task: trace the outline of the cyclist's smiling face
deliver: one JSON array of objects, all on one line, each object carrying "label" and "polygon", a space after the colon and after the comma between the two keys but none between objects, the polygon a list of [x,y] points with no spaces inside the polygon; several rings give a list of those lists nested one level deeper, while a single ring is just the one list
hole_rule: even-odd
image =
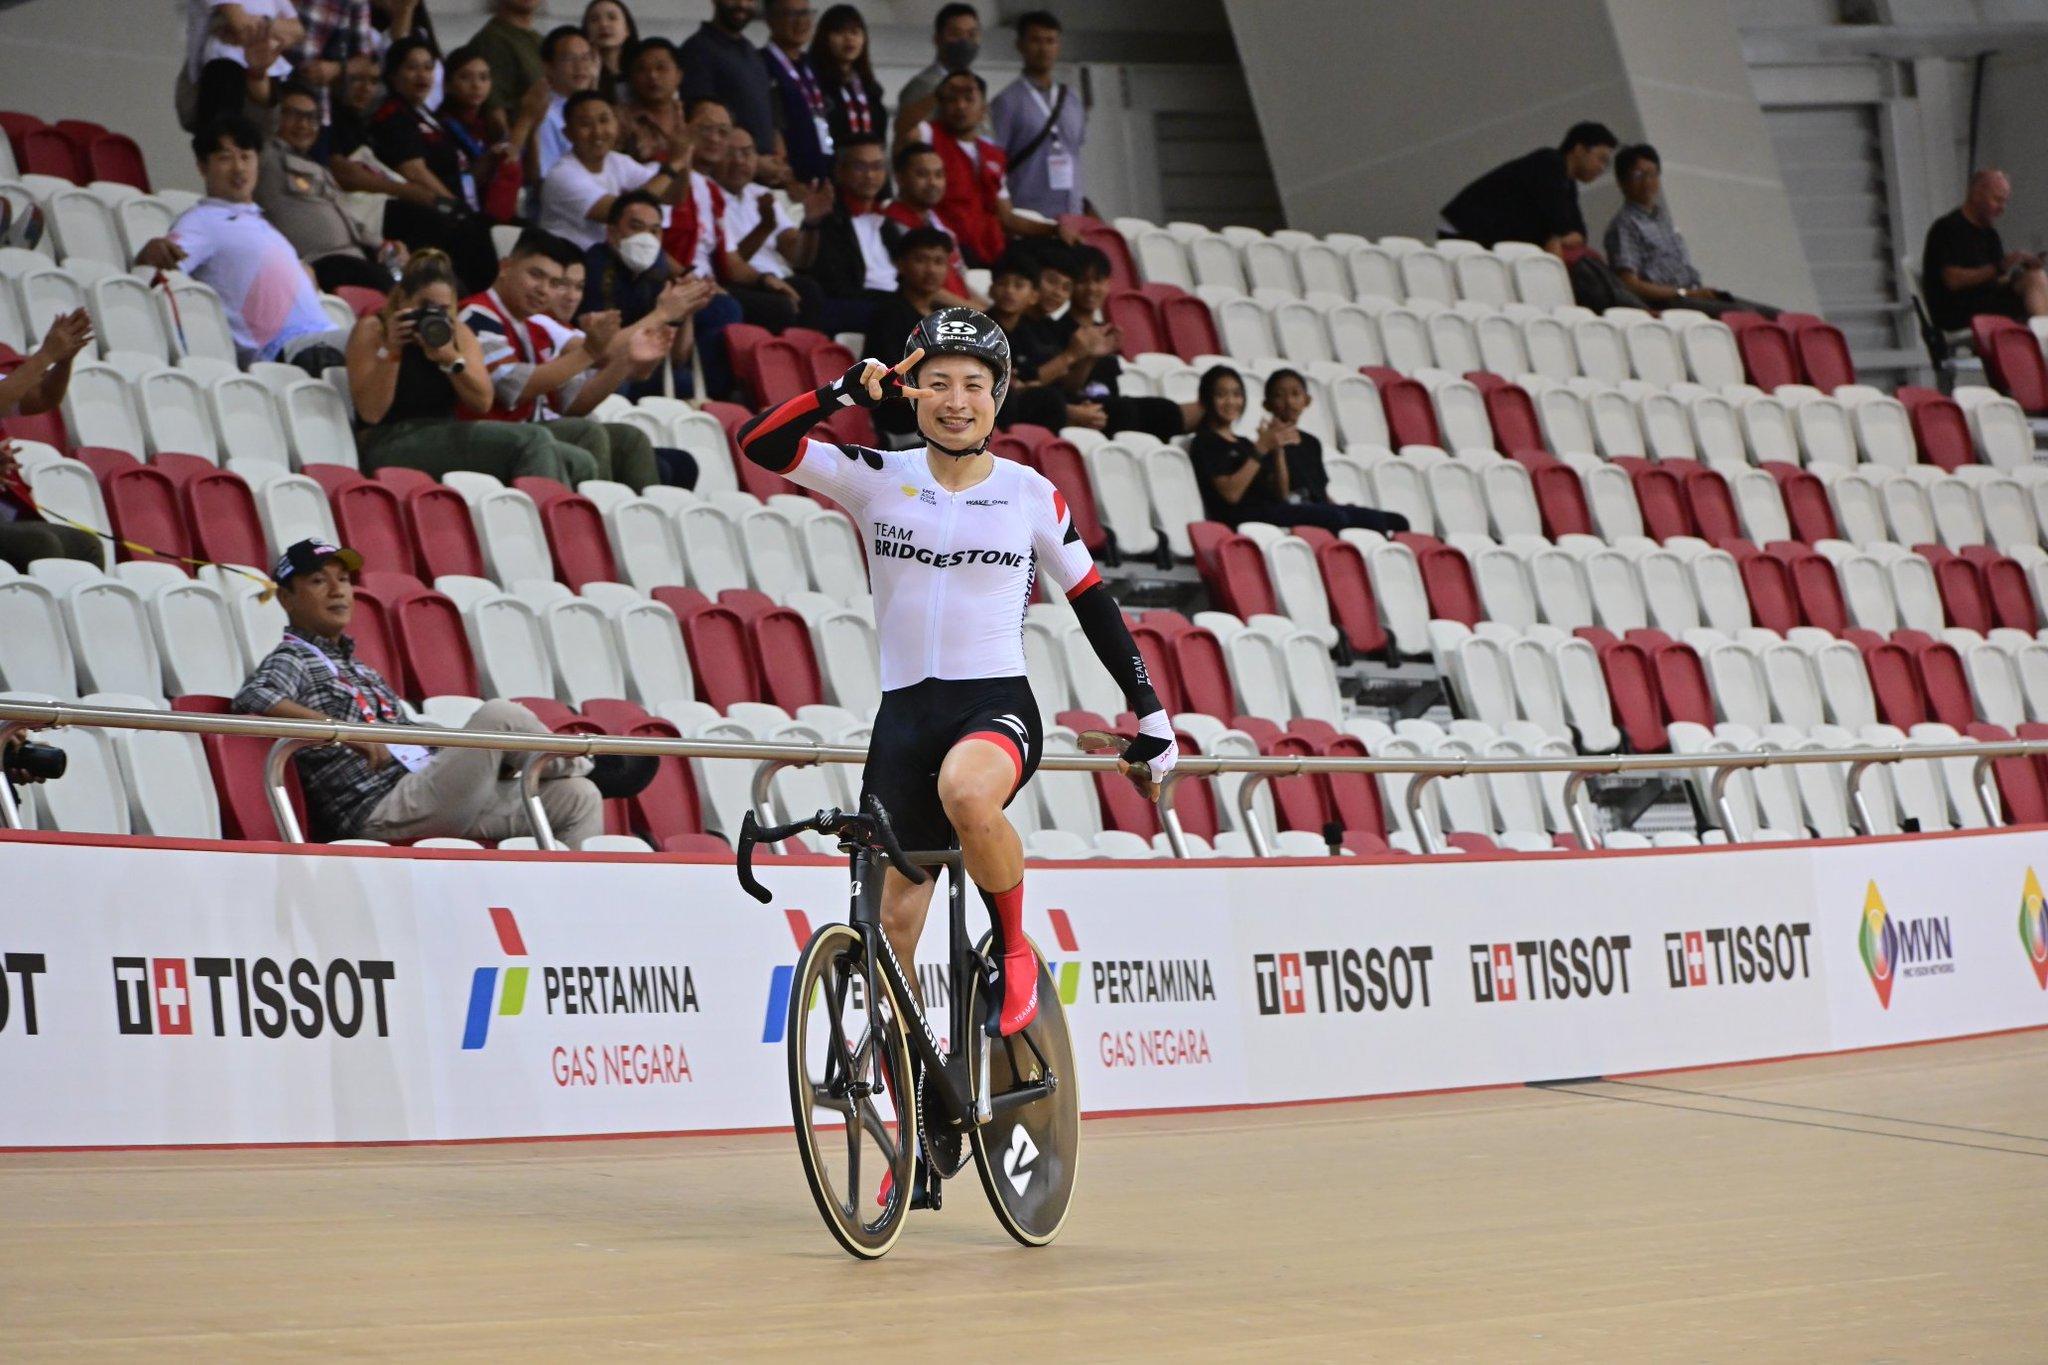
[{"label": "cyclist's smiling face", "polygon": [[993,397],[994,375],[986,363],[969,357],[945,355],[920,364],[913,383],[934,393],[934,397],[917,402],[917,413],[920,431],[927,439],[955,449],[977,445],[988,437],[995,423],[996,407]]}]

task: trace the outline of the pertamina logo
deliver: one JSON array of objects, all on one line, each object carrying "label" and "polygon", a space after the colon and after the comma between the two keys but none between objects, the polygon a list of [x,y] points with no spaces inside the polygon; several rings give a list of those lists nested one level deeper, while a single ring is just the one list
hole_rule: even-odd
[{"label": "pertamina logo", "polygon": [[[676,1016],[698,1013],[700,1008],[692,969],[687,964],[583,965],[541,965],[541,1011],[550,1021],[571,1016]],[[599,1045],[559,1041],[559,1031],[551,1030],[550,1069],[560,1087],[631,1086],[688,1083],[694,1080],[683,1040],[665,1037]],[[493,906],[488,911],[501,951],[510,961],[504,966],[479,966],[473,972],[462,1042],[463,1051],[482,1050],[492,1037],[492,1021],[519,1018],[525,1014],[531,971],[528,948],[511,909]]]},{"label": "pertamina logo", "polygon": [[388,960],[335,958],[324,962],[301,957],[283,961],[269,957],[121,957],[111,959],[117,1023],[121,1035],[243,1037],[283,1038],[289,1031],[309,1040],[329,1033],[346,1040],[370,1028],[378,1038],[389,1037],[387,987],[396,979],[395,964]]},{"label": "pertamina logo", "polygon": [[[950,967],[942,962],[919,962],[914,973],[922,1005],[937,1045],[943,1049],[948,1043],[951,978]],[[765,1044],[780,1044],[786,1036],[790,998],[795,970],[794,963],[772,967],[761,1041]],[[784,915],[799,954],[809,942],[813,932],[806,913],[799,909],[784,909]],[[847,1009],[857,1012],[866,1010],[865,977],[856,975],[850,983]],[[818,998],[815,988],[809,1005],[815,1007]]]},{"label": "pertamina logo", "polygon": [[0,1033],[6,1033],[14,1021],[19,1019],[22,1033],[33,1037],[39,1030],[36,996],[36,978],[46,973],[46,959],[43,953],[8,952],[0,956]]},{"label": "pertamina logo", "polygon": [[1470,945],[1469,954],[1475,1003],[1505,1003],[1519,1001],[1563,1001],[1630,993],[1628,950],[1632,942],[1631,935],[1605,935],[1588,938],[1533,940]]},{"label": "pertamina logo", "polygon": [[2041,988],[2048,991],[2048,907],[2035,871],[2029,867],[2025,878],[2019,916],[2019,935],[2030,965]]},{"label": "pertamina logo", "polygon": [[[1061,958],[1047,963],[1063,1005],[1070,1007],[1082,1001],[1083,980],[1087,981],[1089,1005],[1108,1007],[1163,1005],[1190,1009],[1216,1003],[1212,963],[1201,957],[1161,959],[1079,959],[1080,946],[1067,910],[1052,907],[1047,913]],[[1168,1026],[1099,1031],[1098,1054],[1102,1065],[1111,1068],[1167,1068],[1209,1064],[1213,1058],[1205,1027],[1176,1021]]]},{"label": "pertamina logo", "polygon": [[1668,932],[1663,936],[1669,986],[1674,989],[1783,982],[1810,977],[1808,940],[1812,929],[1807,921]]},{"label": "pertamina logo", "polygon": [[1434,953],[1429,945],[1411,945],[1382,949],[1331,948],[1293,952],[1253,954],[1257,1004],[1260,1015],[1283,1015],[1380,1012],[1390,1009],[1428,1008],[1431,1003],[1429,972]]},{"label": "pertamina logo", "polygon": [[1874,879],[1867,886],[1859,931],[1859,953],[1883,1008],[1888,1009],[1897,980],[1952,974],[1955,968],[1951,925],[1946,915],[1895,920],[1890,916]]}]

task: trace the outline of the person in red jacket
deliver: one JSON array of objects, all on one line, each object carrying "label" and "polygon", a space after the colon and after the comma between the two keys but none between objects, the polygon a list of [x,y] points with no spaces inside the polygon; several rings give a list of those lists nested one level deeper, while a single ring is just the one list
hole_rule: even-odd
[{"label": "person in red jacket", "polygon": [[986,82],[970,70],[949,74],[938,86],[935,119],[915,126],[903,143],[928,143],[944,165],[945,193],[936,206],[937,215],[953,235],[970,265],[990,267],[1003,256],[1012,237],[1060,237],[1071,245],[1079,239],[1075,231],[1040,218],[1020,216],[1011,205],[1006,178],[1007,159],[1002,147],[976,133],[986,113]]},{"label": "person in red jacket", "polygon": [[[38,510],[13,440],[0,439],[0,560],[24,572],[32,561],[44,558],[72,558],[103,566],[105,562],[99,538],[88,531],[46,520]],[[82,309],[55,318],[47,329],[40,346],[0,380],[0,416],[41,414],[59,408],[66,393],[75,358],[93,342],[93,325],[87,312]]]},{"label": "person in red jacket", "polygon": [[988,300],[974,293],[965,280],[966,264],[955,237],[937,211],[946,194],[947,179],[943,161],[929,144],[914,142],[899,147],[893,160],[899,196],[882,207],[884,217],[903,226],[906,231],[918,228],[931,228],[944,234],[950,242],[948,268],[940,304],[987,308]]}]

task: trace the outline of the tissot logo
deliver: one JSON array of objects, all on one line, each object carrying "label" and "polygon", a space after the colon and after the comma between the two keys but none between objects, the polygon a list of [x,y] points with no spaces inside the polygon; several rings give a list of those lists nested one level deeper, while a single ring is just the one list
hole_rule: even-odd
[{"label": "tissot logo", "polygon": [[1561,1001],[1630,993],[1628,952],[1633,939],[1628,935],[1607,935],[1588,938],[1533,940],[1471,945],[1469,952],[1474,998],[1476,1003],[1503,1003],[1519,1001]]},{"label": "tissot logo", "polygon": [[1428,944],[1382,948],[1337,948],[1253,955],[1258,1010],[1261,1015],[1320,1013],[1357,1013],[1426,1008],[1432,1003],[1429,973],[1434,953]]},{"label": "tissot logo", "polygon": [[381,1038],[389,1036],[387,986],[396,979],[393,961],[337,958],[322,962],[302,957],[284,961],[266,957],[114,957],[112,963],[117,1025],[122,1035],[192,1036],[281,1038],[291,1031],[308,1040],[329,1033],[347,1039],[368,1031]]},{"label": "tissot logo", "polygon": [[35,980],[46,973],[46,959],[43,953],[9,952],[0,957],[0,1033],[5,1033],[13,1026],[26,1035],[36,1035],[39,1030]]},{"label": "tissot logo", "polygon": [[1668,984],[1675,989],[1714,986],[1781,983],[1810,977],[1808,945],[1810,923],[1794,922],[1667,932],[1664,937]]}]

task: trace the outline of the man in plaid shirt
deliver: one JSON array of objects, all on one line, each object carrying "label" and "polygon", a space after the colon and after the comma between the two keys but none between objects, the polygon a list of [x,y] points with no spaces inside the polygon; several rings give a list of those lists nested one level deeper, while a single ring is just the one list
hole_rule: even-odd
[{"label": "man in plaid shirt", "polygon": [[378,38],[373,26],[370,0],[299,0],[298,9],[305,31],[300,43],[287,54],[295,69],[296,79],[319,92],[321,124],[326,125],[330,116],[330,90],[341,77],[349,58],[358,55],[377,56]]},{"label": "man in plaid shirt", "polygon": [[[519,793],[518,770],[525,755],[491,750],[351,742],[303,750],[296,757],[315,839],[368,838],[394,842],[433,837],[496,839],[531,833]],[[281,642],[259,665],[232,702],[234,711],[282,718],[411,725],[398,695],[375,669],[359,660],[347,631],[353,612],[354,576],[363,562],[357,551],[306,539],[288,548],[272,572],[290,624]],[[633,795],[653,778],[655,759],[609,757],[558,759],[540,786],[540,799],[558,839],[571,850],[603,830],[601,797]],[[510,700],[485,701],[464,728],[480,731],[549,733],[529,709]]]}]

